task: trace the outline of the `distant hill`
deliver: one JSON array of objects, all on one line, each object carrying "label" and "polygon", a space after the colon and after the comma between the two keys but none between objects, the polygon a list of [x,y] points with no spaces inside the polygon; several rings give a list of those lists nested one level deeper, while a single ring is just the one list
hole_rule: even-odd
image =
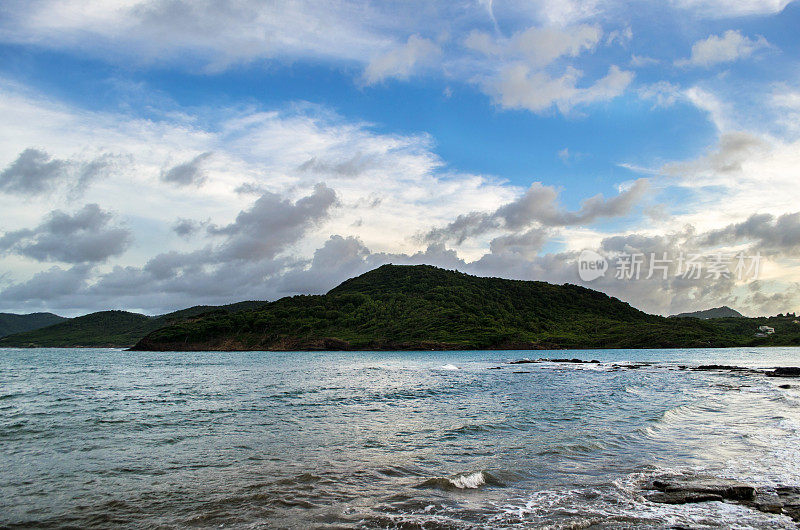
[{"label": "distant hill", "polygon": [[265,302],[246,301],[224,306],[197,306],[155,317],[124,311],[102,311],[70,319],[64,319],[53,325],[30,331],[15,334],[0,338],[0,347],[130,347],[147,334],[162,327],[171,325],[184,319],[211,312],[227,313],[256,308],[262,306]]},{"label": "distant hill", "polygon": [[723,306],[719,307],[700,311],[682,313],[671,316],[675,318],[696,318],[700,319],[721,318],[736,318],[743,317],[743,315],[737,311],[727,306]]},{"label": "distant hill", "polygon": [[[603,293],[575,285],[478,277],[425,265],[411,266],[386,265],[343,283],[325,295],[286,297],[251,311],[206,313],[157,330],[143,338],[133,349],[146,350],[317,350],[478,349],[715,347],[719,346],[800,345],[800,327],[788,320],[730,318],[711,321],[668,318],[647,314]],[[768,323],[776,329],[775,334],[765,338],[753,337],[758,325]]]},{"label": "distant hill", "polygon": [[50,313],[12,314],[14,313],[0,313],[0,337],[22,332],[29,331],[52,325],[65,320],[67,318]]}]

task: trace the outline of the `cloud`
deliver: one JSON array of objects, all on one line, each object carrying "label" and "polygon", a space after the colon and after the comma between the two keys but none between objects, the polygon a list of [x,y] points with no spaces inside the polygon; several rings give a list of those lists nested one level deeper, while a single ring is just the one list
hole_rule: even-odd
[{"label": "cloud", "polygon": [[525,109],[539,113],[546,111],[554,106],[562,112],[568,112],[575,106],[610,100],[622,94],[633,79],[633,73],[621,70],[616,65],[610,68],[607,75],[588,87],[580,88],[577,84],[582,74],[574,68],[568,68],[562,76],[554,78],[547,73],[533,70],[524,64],[518,63],[503,69],[496,80],[491,82],[489,89],[496,103],[506,108]]},{"label": "cloud", "polygon": [[103,210],[96,204],[89,204],[71,215],[58,210],[52,211],[41,224],[32,229],[24,229],[5,233],[0,239],[0,251],[24,256],[41,262],[56,261],[68,263],[97,263],[106,261],[108,258],[122,254],[129,246],[132,241],[132,233],[126,228],[111,226],[112,214]]},{"label": "cloud", "polygon": [[193,63],[209,71],[219,71],[234,65],[263,58],[298,57],[330,58],[351,60],[362,58],[376,48],[386,45],[390,41],[378,28],[384,28],[387,8],[351,2],[332,3],[321,0],[304,0],[266,4],[258,0],[241,0],[233,3],[202,0],[109,1],[89,8],[83,0],[41,0],[5,7],[2,35],[6,41],[73,50],[126,62]]},{"label": "cloud", "polygon": [[362,76],[362,82],[366,85],[373,85],[390,78],[407,79],[418,66],[428,63],[441,54],[441,50],[437,44],[430,40],[417,35],[411,35],[405,44],[401,45],[373,58],[368,64]]},{"label": "cloud", "polygon": [[28,195],[42,193],[50,190],[54,182],[63,177],[69,165],[65,160],[54,160],[46,153],[37,149],[29,148],[22,152],[17,159],[0,174],[0,189],[9,192]]},{"label": "cloud", "polygon": [[187,239],[198,233],[204,226],[208,224],[207,222],[202,222],[184,218],[180,218],[172,225],[172,231],[180,237]]},{"label": "cloud", "polygon": [[7,302],[27,302],[32,303],[34,307],[52,307],[52,302],[62,297],[78,296],[85,287],[91,271],[91,264],[79,264],[67,269],[56,266],[44,271],[37,273],[28,281],[15,284],[0,291],[0,298]]},{"label": "cloud", "polygon": [[515,254],[530,258],[534,258],[552,235],[550,231],[546,229],[532,229],[525,232],[516,234],[511,234],[497,237],[491,240],[489,248],[491,254],[500,255]]},{"label": "cloud", "polygon": [[793,256],[800,252],[800,211],[776,216],[766,213],[750,215],[745,221],[707,232],[698,238],[698,242],[705,246],[734,245],[743,242],[748,242],[752,252],[758,251],[767,254],[777,254],[789,256]]},{"label": "cloud", "polygon": [[658,59],[652,57],[644,56],[633,54],[630,61],[629,65],[634,68],[642,68],[659,64],[661,61]]},{"label": "cloud", "polygon": [[[143,266],[116,266],[90,283],[90,270],[85,268],[80,287],[49,293],[34,289],[33,280],[12,285],[16,289],[10,301],[24,300],[29,308],[44,304],[57,308],[108,307],[147,308],[152,312],[158,313],[198,304],[226,303],[247,299],[273,299],[281,293],[280,279],[291,271],[301,269],[309,261],[281,254],[313,228],[326,219],[337,202],[335,191],[320,183],[310,194],[293,201],[266,192],[250,207],[241,211],[234,222],[221,227],[213,225],[207,227],[208,232],[222,241],[186,252],[172,250],[152,256]],[[54,280],[72,277],[60,268],[53,268],[45,275]],[[186,222],[195,229],[204,223]]]},{"label": "cloud", "polygon": [[433,229],[424,236],[425,241],[445,241],[452,240],[460,244],[468,238],[477,236],[498,229],[517,231],[525,229],[534,224],[551,227],[578,225],[591,223],[601,218],[615,217],[627,214],[631,209],[644,195],[648,187],[648,180],[641,178],[615,197],[608,199],[599,194],[585,200],[579,210],[575,212],[565,211],[558,203],[558,193],[555,188],[535,182],[522,196],[490,213],[473,212],[461,215],[445,227]]},{"label": "cloud", "polygon": [[298,166],[298,171],[321,175],[332,174],[344,177],[353,177],[361,175],[370,169],[378,167],[377,166],[374,154],[357,153],[343,160],[329,161],[318,160],[315,156]]},{"label": "cloud", "polygon": [[724,18],[746,16],[775,14],[781,12],[793,0],[737,0],[733,1],[727,0],[671,0],[672,4],[679,8],[689,10],[700,16],[708,18]]},{"label": "cloud", "polygon": [[582,24],[572,28],[564,29],[553,27],[532,27],[513,36],[508,44],[509,51],[523,56],[527,65],[533,67],[543,67],[551,64],[557,59],[564,56],[575,57],[585,51],[592,51],[599,42],[602,32],[599,27]]},{"label": "cloud", "polygon": [[207,178],[207,176],[202,168],[203,163],[214,153],[209,152],[205,152],[196,156],[188,161],[174,166],[162,172],[160,177],[162,181],[179,186],[188,186],[190,185],[199,186],[203,184]]},{"label": "cloud", "polygon": [[738,173],[742,171],[743,165],[755,155],[768,151],[770,147],[765,140],[750,133],[738,131],[723,133],[720,137],[717,148],[713,151],[693,161],[667,164],[663,169],[666,173],[675,175],[690,174],[720,175]]},{"label": "cloud", "polygon": [[494,64],[489,73],[478,77],[482,89],[493,98],[496,103],[506,108],[519,108],[541,113],[555,107],[562,112],[569,112],[573,107],[612,99],[623,93],[635,75],[612,64],[606,75],[588,86],[578,86],[585,74],[570,64],[561,69],[561,73],[555,75],[547,68],[560,60],[577,57],[583,53],[593,51],[601,40],[602,32],[598,26],[583,24],[574,27],[532,27],[516,33],[507,39],[495,38],[484,32],[472,31],[464,41],[464,47],[488,57]]},{"label": "cloud", "polygon": [[[293,251],[303,258],[332,233],[357,236],[373,249],[412,253],[416,246],[413,236],[435,224],[442,224],[470,209],[490,210],[511,199],[519,190],[492,176],[458,172],[446,167],[434,150],[434,139],[426,134],[392,134],[377,132],[371,124],[347,120],[326,108],[307,104],[278,109],[246,108],[180,109],[180,119],[147,120],[113,112],[88,112],[21,89],[0,84],[5,95],[0,100],[0,113],[4,118],[2,159],[14,160],[34,138],[59,160],[78,159],[65,153],[103,153],[107,148],[126,162],[123,171],[113,171],[87,188],[87,201],[115,211],[129,222],[127,227],[140,244],[110,261],[110,265],[140,270],[149,258],[167,252],[177,245],[189,251],[214,241],[212,256],[217,259],[216,249],[232,235],[209,235],[206,227],[226,228],[248,204],[270,192],[293,204],[322,180],[343,206],[329,209],[329,217],[310,225]],[[4,230],[13,231],[34,227],[62,196],[37,196],[23,202],[13,195],[0,193]],[[170,160],[190,161],[200,153],[215,152],[205,163],[204,167],[212,176],[202,188],[164,185],[160,179],[162,172],[175,165]],[[182,217],[209,223],[198,231],[212,239],[198,238],[192,244],[176,243],[174,230],[176,212]],[[32,259],[4,258],[4,269],[14,281],[25,281],[42,266]],[[380,189],[380,195],[370,194],[369,189]],[[200,293],[193,303],[203,302]],[[86,160],[100,157],[86,154]],[[59,209],[71,212],[67,205]]]},{"label": "cloud", "polygon": [[707,67],[721,63],[730,62],[749,57],[757,50],[769,47],[767,40],[760,36],[755,40],[744,36],[737,30],[728,30],[722,36],[712,35],[704,40],[693,43],[690,58],[675,61],[676,66],[686,66]]},{"label": "cloud", "polygon": [[27,148],[8,166],[0,174],[0,191],[13,194],[27,196],[34,196],[48,193],[60,186],[66,186],[75,195],[82,193],[92,180],[105,174],[114,166],[115,158],[110,153],[88,161],[66,160],[54,158],[44,151],[34,148]]},{"label": "cloud", "polygon": [[312,194],[292,202],[276,194],[268,192],[259,197],[250,209],[241,211],[234,222],[222,227],[212,225],[207,228],[208,234],[218,236],[227,236],[227,240],[214,252],[218,261],[241,260],[255,260],[273,257],[287,245],[301,238],[309,228],[328,218],[331,208],[338,204],[336,193],[330,188],[321,183],[315,186]]},{"label": "cloud", "polygon": [[790,88],[784,85],[776,87],[769,99],[773,111],[776,115],[775,122],[792,136],[797,137],[800,133],[800,91],[795,89]]},{"label": "cloud", "polygon": [[680,87],[676,84],[666,81],[658,81],[658,82],[642,86],[638,91],[639,95],[642,99],[653,100],[653,109],[662,108],[666,108],[670,107],[685,97]]}]

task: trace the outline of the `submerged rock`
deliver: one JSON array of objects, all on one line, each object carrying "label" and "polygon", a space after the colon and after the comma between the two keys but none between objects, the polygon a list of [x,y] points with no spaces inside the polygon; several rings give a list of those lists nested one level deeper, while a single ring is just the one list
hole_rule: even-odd
[{"label": "submerged rock", "polygon": [[547,362],[560,363],[588,364],[600,364],[600,361],[595,359],[588,361],[576,358],[569,359],[565,358],[555,358],[551,359],[545,358],[534,359],[536,360],[528,359],[524,359],[512,361],[509,361],[508,364],[527,364]]},{"label": "submerged rock", "polygon": [[800,377],[800,367],[778,367],[771,371],[767,371],[766,374],[769,377]]},{"label": "submerged rock", "polygon": [[723,365],[712,364],[708,365],[702,365],[692,368],[692,370],[697,371],[723,371],[746,372],[751,372],[755,371],[749,368],[727,365]]}]

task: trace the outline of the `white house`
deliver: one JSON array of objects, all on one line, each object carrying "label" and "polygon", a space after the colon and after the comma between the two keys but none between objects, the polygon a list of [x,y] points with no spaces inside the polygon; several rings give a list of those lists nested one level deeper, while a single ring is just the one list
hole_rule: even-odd
[{"label": "white house", "polygon": [[762,333],[767,334],[772,334],[775,332],[774,328],[764,325],[760,326],[759,326],[758,330]]}]

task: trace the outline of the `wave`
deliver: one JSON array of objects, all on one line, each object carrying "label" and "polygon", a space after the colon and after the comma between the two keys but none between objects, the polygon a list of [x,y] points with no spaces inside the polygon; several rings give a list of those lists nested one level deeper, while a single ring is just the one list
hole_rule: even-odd
[{"label": "wave", "polygon": [[428,479],[414,487],[421,489],[460,490],[467,490],[478,489],[486,486],[505,487],[504,483],[486,471],[478,471],[474,472],[457,474],[450,477],[437,477]]}]

